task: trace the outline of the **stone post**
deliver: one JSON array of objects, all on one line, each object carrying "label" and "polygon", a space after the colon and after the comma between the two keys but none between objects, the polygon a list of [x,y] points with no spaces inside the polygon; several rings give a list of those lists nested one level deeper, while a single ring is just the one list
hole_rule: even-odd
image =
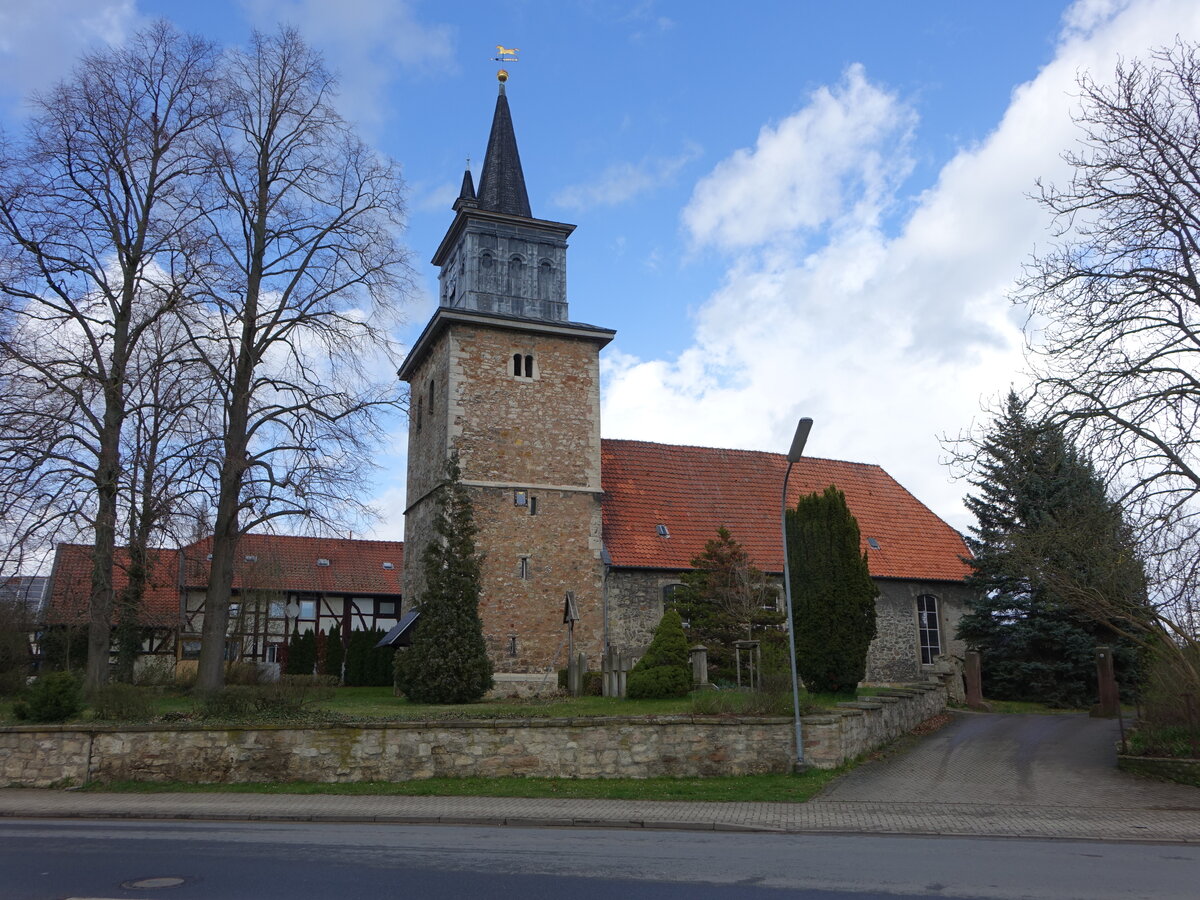
[{"label": "stone post", "polygon": [[692,680],[695,688],[705,688],[709,686],[707,668],[707,648],[702,645],[696,645],[690,649],[689,654],[692,672]]},{"label": "stone post", "polygon": [[1111,647],[1099,645],[1096,649],[1096,657],[1099,701],[1092,709],[1090,714],[1094,717],[1102,717],[1109,718],[1117,716],[1119,712],[1119,693],[1115,675],[1113,655]]},{"label": "stone post", "polygon": [[568,692],[575,697],[581,696],[583,692],[584,673],[586,672],[586,658],[584,653],[580,652],[573,658],[568,660]]},{"label": "stone post", "polygon": [[981,677],[981,657],[979,651],[969,649],[966,653],[964,675],[966,695],[966,704],[970,709],[986,711],[989,707],[983,699]]}]

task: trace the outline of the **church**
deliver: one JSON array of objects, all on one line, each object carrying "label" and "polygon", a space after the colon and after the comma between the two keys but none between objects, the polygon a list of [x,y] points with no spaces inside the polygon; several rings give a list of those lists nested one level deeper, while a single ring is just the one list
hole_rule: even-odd
[{"label": "church", "polygon": [[[449,227],[431,262],[439,268],[439,305],[398,371],[410,390],[403,594],[406,610],[421,602],[423,549],[429,541],[446,460],[455,451],[474,508],[478,548],[485,556],[480,610],[499,693],[532,693],[546,683],[546,672],[566,665],[565,597],[573,597],[573,645],[595,669],[607,647],[635,654],[645,647],[681,574],[723,525],[747,548],[756,566],[778,579],[784,566],[777,505],[787,459],[781,454],[602,438],[599,357],[615,331],[571,320],[565,257],[575,225],[536,218],[530,207],[502,70],[496,106],[477,191],[468,168]],[[869,653],[867,681],[886,682],[921,680],[947,655],[963,655],[954,633],[967,596],[968,551],[960,535],[876,465],[805,457],[792,472],[789,501],[836,484],[858,520],[871,574],[878,588],[878,635]]]}]

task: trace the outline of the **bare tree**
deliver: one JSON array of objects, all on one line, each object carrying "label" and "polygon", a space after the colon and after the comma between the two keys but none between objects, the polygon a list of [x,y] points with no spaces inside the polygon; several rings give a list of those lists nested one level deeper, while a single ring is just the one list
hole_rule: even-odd
[{"label": "bare tree", "polygon": [[[211,45],[159,23],[134,37],[127,45],[84,57],[70,80],[34,100],[36,113],[22,147],[4,158],[0,172],[0,234],[4,242],[0,280],[5,328],[0,345],[13,373],[42,386],[53,420],[70,419],[51,444],[47,465],[77,469],[89,483],[95,502],[87,507],[96,545],[90,600],[87,685],[94,688],[107,681],[113,601],[112,573],[122,467],[121,440],[128,411],[126,379],[131,358],[145,331],[179,305],[194,274],[194,224],[201,210],[196,174],[207,163],[198,138],[218,112],[212,78],[214,55]],[[50,346],[69,347],[75,352],[46,352]]]},{"label": "bare tree", "polygon": [[380,431],[379,413],[397,404],[391,377],[395,363],[388,331],[395,302],[408,293],[410,271],[397,239],[403,210],[400,178],[394,165],[379,158],[359,141],[331,105],[333,82],[318,56],[292,30],[253,36],[247,51],[228,54],[223,92],[228,113],[212,136],[211,155],[224,206],[208,218],[220,249],[220,267],[210,272],[202,318],[192,309],[191,328],[222,407],[223,438],[219,451],[211,573],[205,603],[197,689],[219,690],[237,542],[244,532],[284,516],[302,516],[315,529],[363,512],[357,499]]},{"label": "bare tree", "polygon": [[1180,41],[1143,59],[1121,62],[1111,83],[1081,77],[1080,147],[1064,156],[1074,169],[1069,185],[1040,184],[1039,202],[1056,218],[1058,241],[1030,263],[1016,298],[1028,307],[1036,399],[1107,478],[1137,529],[1155,595],[1173,603],[1175,622],[1191,622],[1199,586],[1196,548],[1200,530],[1200,229],[1200,59],[1195,45]]}]

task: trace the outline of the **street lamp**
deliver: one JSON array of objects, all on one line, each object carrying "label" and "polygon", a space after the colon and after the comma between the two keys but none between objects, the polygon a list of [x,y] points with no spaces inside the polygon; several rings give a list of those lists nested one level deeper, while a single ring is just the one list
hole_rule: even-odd
[{"label": "street lamp", "polygon": [[804,448],[813,424],[812,418],[805,417],[799,420],[787,458],[788,464],[783,482],[781,501],[781,532],[783,544],[785,593],[789,650],[790,654],[793,703],[795,754],[794,769],[799,772],[804,766],[795,642],[789,561],[788,556],[786,517],[788,482],[793,465],[802,457]]}]

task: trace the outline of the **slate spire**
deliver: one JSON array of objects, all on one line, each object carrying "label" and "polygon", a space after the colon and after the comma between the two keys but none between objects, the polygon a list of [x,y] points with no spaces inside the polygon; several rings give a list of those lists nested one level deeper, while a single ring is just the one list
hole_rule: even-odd
[{"label": "slate spire", "polygon": [[459,196],[453,206],[456,211],[464,207],[477,208],[478,204],[472,174],[468,164],[464,172],[462,183]]},{"label": "slate spire", "polygon": [[509,108],[505,93],[505,85],[502,77],[481,177],[477,201],[480,209],[531,218],[531,212]]}]

